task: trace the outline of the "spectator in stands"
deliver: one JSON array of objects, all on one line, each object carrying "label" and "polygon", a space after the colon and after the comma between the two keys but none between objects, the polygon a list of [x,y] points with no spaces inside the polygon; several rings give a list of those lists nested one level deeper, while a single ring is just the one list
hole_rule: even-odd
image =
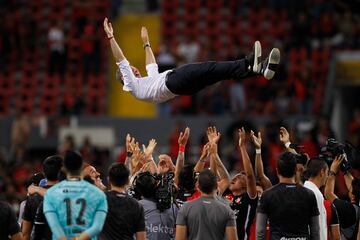
[{"label": "spectator in stands", "polygon": [[199,180],[198,182],[201,193],[201,197],[195,200],[185,203],[180,210],[176,222],[176,240],[191,239],[224,239],[233,240],[237,239],[235,219],[235,214],[229,207],[215,197],[217,189],[217,182],[216,175],[208,169],[205,169],[199,175]]},{"label": "spectator in stands", "polygon": [[190,37],[185,40],[181,40],[177,48],[177,54],[180,59],[180,63],[183,64],[197,62],[200,50],[200,47],[198,41],[197,43],[193,37]]},{"label": "spectator in stands", "polygon": [[319,230],[319,213],[314,193],[310,190],[296,184],[295,181],[296,166],[297,162],[294,154],[289,152],[285,152],[277,159],[277,170],[280,183],[262,194],[258,210],[256,224],[257,239],[261,240],[265,239],[265,235],[267,222],[269,219],[270,227],[270,239],[280,239],[293,238],[317,240],[320,239]]},{"label": "spectator in stands", "polygon": [[27,149],[30,133],[31,127],[28,119],[26,115],[18,111],[16,114],[14,122],[12,123],[11,132],[11,161],[13,161],[17,162],[22,161],[25,153]]},{"label": "spectator in stands", "polygon": [[105,193],[107,197],[108,205],[108,212],[104,226],[100,238],[105,240],[120,239],[132,239],[135,234],[137,240],[145,240],[145,227],[144,210],[141,204],[140,204],[133,198],[126,193],[126,189],[129,182],[129,170],[124,164],[116,163],[109,168],[109,176],[110,188],[111,190]]},{"label": "spectator in stands", "polygon": [[58,152],[60,155],[64,155],[66,151],[71,151],[75,150],[76,146],[75,145],[75,141],[73,136],[71,135],[67,135],[64,139],[63,143],[59,146]]},{"label": "spectator in stands", "polygon": [[50,52],[49,73],[51,76],[55,73],[57,73],[61,75],[61,77],[64,77],[65,71],[65,60],[66,55],[65,50],[66,52],[65,45],[65,38],[61,23],[59,22],[53,22],[53,23],[49,30],[48,35],[48,39]]},{"label": "spectator in stands", "polygon": [[100,45],[99,40],[95,32],[95,30],[94,23],[87,21],[86,25],[84,26],[84,30],[82,34],[81,41],[81,46],[83,61],[83,72],[84,82],[86,82],[89,74],[98,74],[100,70],[100,59],[99,52],[100,54],[99,43]]},{"label": "spectator in stands", "polygon": [[175,68],[177,64],[176,65],[176,60],[174,55],[171,52],[166,44],[164,44],[159,47],[159,51],[157,53],[157,57],[156,57],[159,69],[159,72],[161,72]]},{"label": "spectator in stands", "polygon": [[19,227],[14,210],[12,208],[8,203],[0,201],[0,222],[1,226],[0,231],[0,239],[23,240],[22,235],[22,234]]}]

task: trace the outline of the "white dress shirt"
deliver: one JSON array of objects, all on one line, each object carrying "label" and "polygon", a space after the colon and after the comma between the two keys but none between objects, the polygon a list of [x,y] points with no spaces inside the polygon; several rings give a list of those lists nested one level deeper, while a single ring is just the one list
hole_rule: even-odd
[{"label": "white dress shirt", "polygon": [[122,74],[124,83],[123,90],[130,92],[135,97],[141,100],[157,103],[161,103],[169,100],[177,96],[170,91],[166,86],[165,82],[166,80],[166,76],[171,70],[159,73],[158,69],[158,65],[155,63],[146,65],[148,76],[140,78],[135,77],[133,72],[128,61],[125,59],[117,63],[117,64]]},{"label": "white dress shirt", "polygon": [[318,240],[325,240],[329,239],[327,237],[328,230],[327,229],[327,220],[326,215],[327,217],[326,210],[324,204],[324,198],[318,187],[312,182],[310,181],[305,181],[304,186],[314,192],[317,201],[317,205],[320,213],[319,219],[320,235],[320,239]]}]

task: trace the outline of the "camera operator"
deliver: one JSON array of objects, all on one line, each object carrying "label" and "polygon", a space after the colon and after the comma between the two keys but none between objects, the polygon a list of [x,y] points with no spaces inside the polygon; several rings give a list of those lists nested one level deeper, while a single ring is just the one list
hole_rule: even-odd
[{"label": "camera operator", "polygon": [[[138,174],[138,175],[134,181],[135,189],[141,194],[142,198],[139,202],[143,207],[144,209],[146,232],[146,236],[148,240],[174,239],[175,235],[175,224],[178,210],[175,204],[171,203],[172,197],[171,195],[169,199],[162,199],[159,202],[159,194],[160,188],[163,183],[166,189],[169,185],[171,189],[173,187],[171,182],[172,180],[173,174],[169,175],[167,174],[157,177],[153,175],[149,172],[143,172]],[[166,209],[159,209],[159,206],[162,201],[166,202],[170,200],[170,206]],[[165,188],[161,188],[162,191]],[[157,180],[160,178],[162,180]]]},{"label": "camera operator", "polygon": [[336,176],[342,163],[346,156],[342,154],[335,157],[331,165],[328,178],[326,183],[325,190],[325,197],[332,202],[335,206],[338,213],[340,225],[341,239],[344,240],[353,240],[357,239],[358,230],[359,224],[359,206],[358,206],[360,198],[360,180],[352,177],[351,172],[347,171],[344,176],[345,180],[349,193],[350,202],[340,199],[335,195],[334,191]]}]

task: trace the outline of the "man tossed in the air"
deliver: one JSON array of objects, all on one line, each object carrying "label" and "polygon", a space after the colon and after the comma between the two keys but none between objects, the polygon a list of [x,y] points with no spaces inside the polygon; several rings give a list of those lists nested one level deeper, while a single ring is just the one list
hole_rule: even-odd
[{"label": "man tossed in the air", "polygon": [[261,46],[259,40],[254,43],[253,53],[243,59],[232,61],[212,61],[188,64],[179,67],[175,69],[159,73],[155,58],[150,45],[147,29],[142,26],[141,35],[146,56],[146,68],[148,76],[142,78],[138,69],[130,65],[116,41],[113,34],[113,29],[107,18],[104,19],[104,29],[110,44],[112,52],[118,66],[117,79],[123,83],[123,90],[129,92],[138,99],[145,101],[159,103],[167,101],[179,95],[193,95],[206,87],[214,84],[220,81],[231,79],[235,79],[239,80],[248,77],[256,75],[262,75],[269,80],[274,76],[276,67],[280,61],[280,52],[278,48],[273,48],[268,57],[263,61],[261,61]]}]

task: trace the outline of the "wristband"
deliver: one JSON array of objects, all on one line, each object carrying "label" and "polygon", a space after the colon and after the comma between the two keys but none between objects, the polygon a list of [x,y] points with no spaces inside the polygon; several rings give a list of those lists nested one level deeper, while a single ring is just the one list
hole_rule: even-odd
[{"label": "wristband", "polygon": [[256,154],[261,154],[261,148],[259,149],[254,150],[256,151]]},{"label": "wristband", "polygon": [[330,170],[328,174],[330,176],[336,176],[338,174],[334,172],[335,171]]},{"label": "wristband", "polygon": [[185,151],[185,146],[183,145],[179,145],[179,153],[184,153]]},{"label": "wristband", "polygon": [[147,47],[151,47],[152,46],[148,43],[147,43],[143,45],[144,49]]},{"label": "wristband", "polygon": [[127,157],[132,157],[133,153],[134,152],[127,151]]},{"label": "wristband", "polygon": [[108,36],[108,40],[110,40],[115,37],[113,36],[109,37]]},{"label": "wristband", "polygon": [[291,142],[287,142],[284,144],[286,148],[289,148],[291,144]]}]

